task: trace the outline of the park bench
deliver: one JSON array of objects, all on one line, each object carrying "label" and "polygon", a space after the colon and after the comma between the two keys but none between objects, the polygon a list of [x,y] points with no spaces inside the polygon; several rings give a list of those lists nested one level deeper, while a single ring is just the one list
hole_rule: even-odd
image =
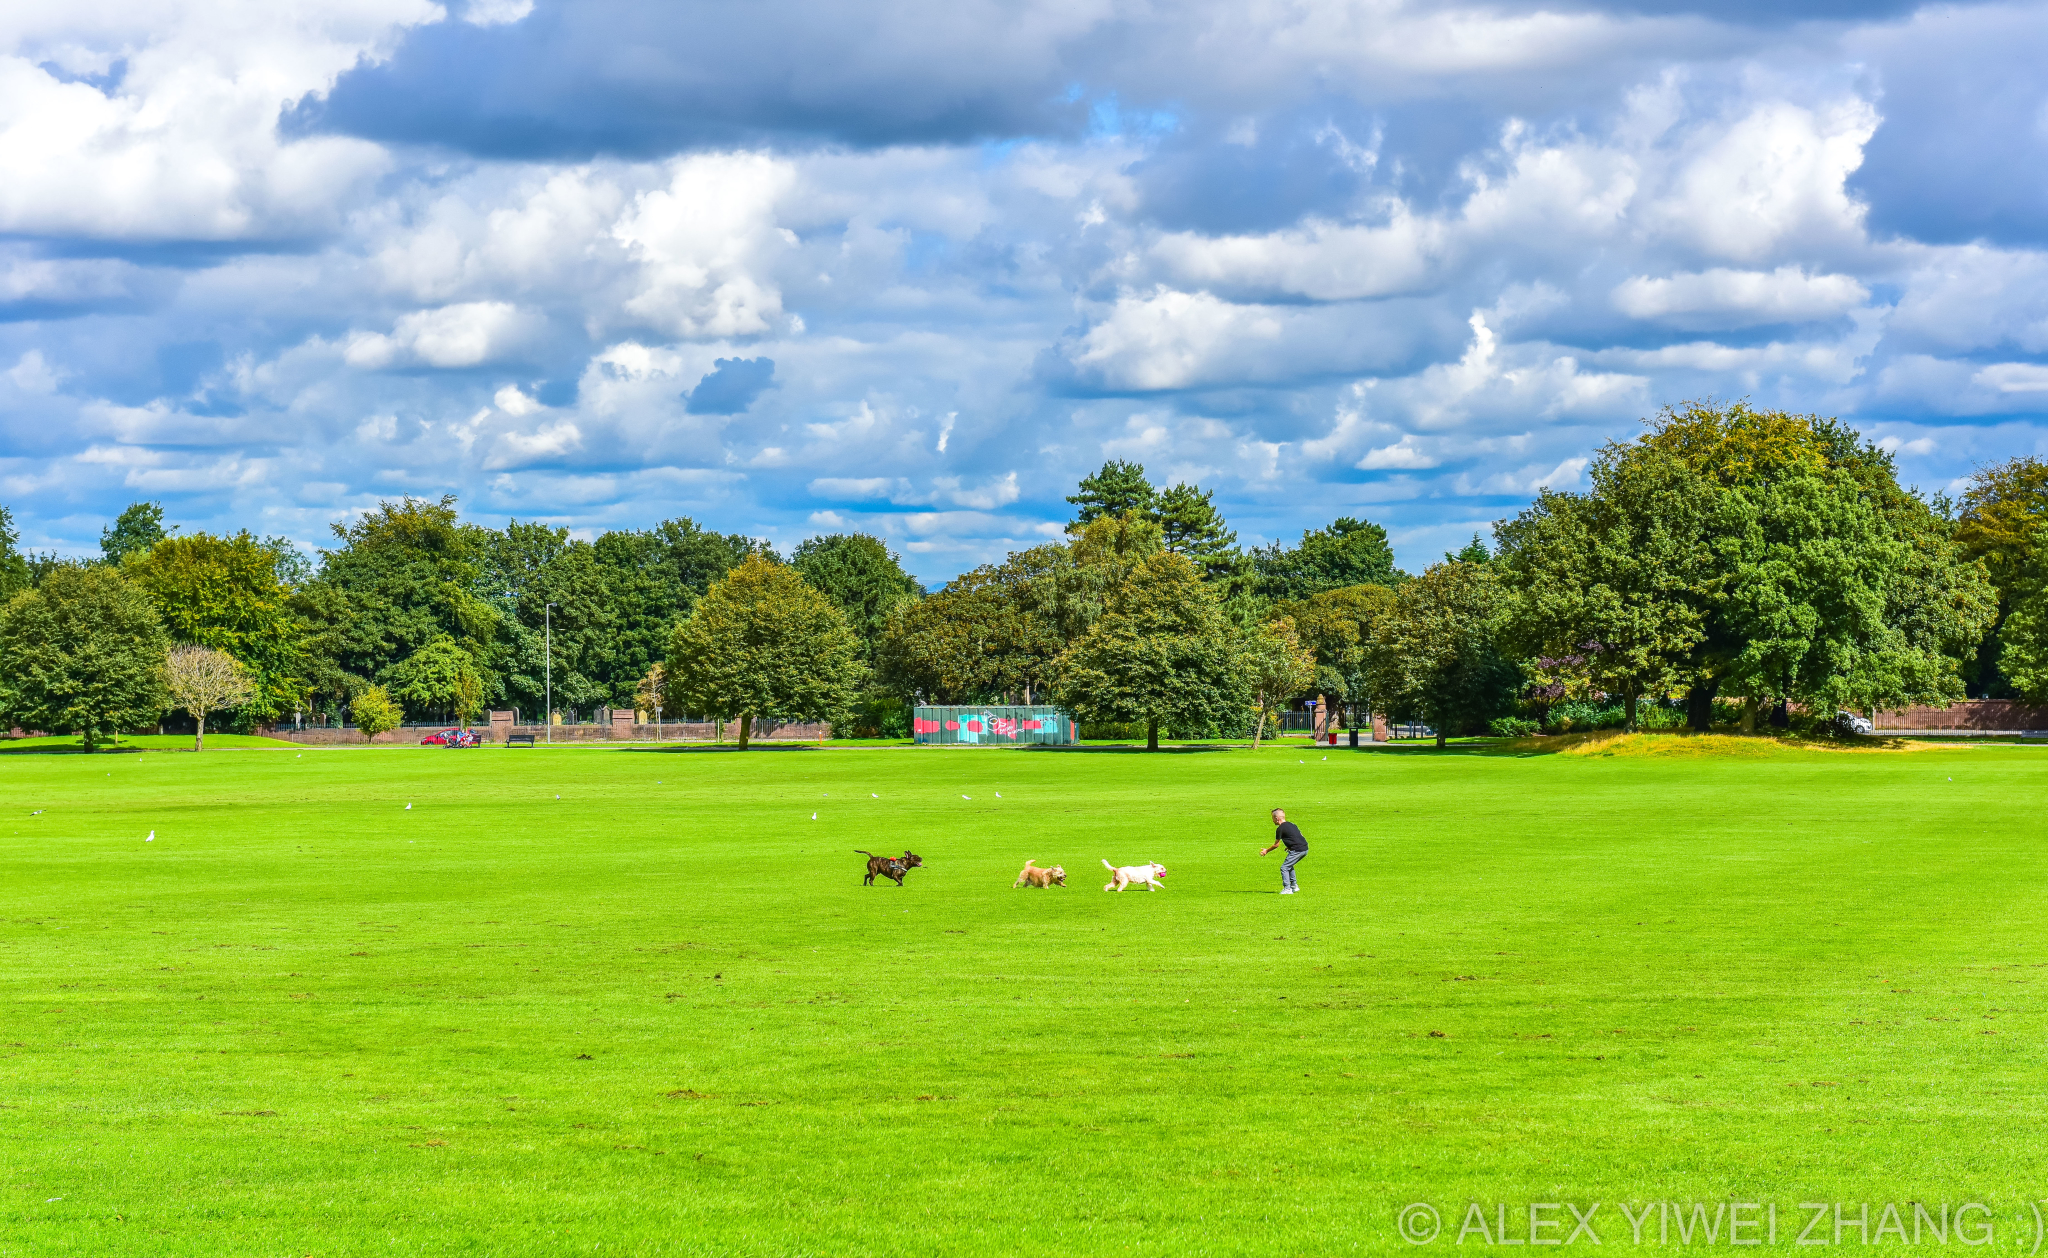
[{"label": "park bench", "polygon": [[507,736],[506,743],[508,747],[516,745],[524,745],[530,747],[535,745],[535,736],[531,734],[511,734]]}]

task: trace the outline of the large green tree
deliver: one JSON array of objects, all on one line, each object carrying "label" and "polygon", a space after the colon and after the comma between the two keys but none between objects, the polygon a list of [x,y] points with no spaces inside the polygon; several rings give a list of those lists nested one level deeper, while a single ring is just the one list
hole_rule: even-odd
[{"label": "large green tree", "polygon": [[1692,468],[1674,453],[1609,445],[1593,463],[1589,494],[1543,492],[1514,520],[1498,527],[1498,573],[1512,597],[1503,626],[1505,640],[1546,674],[1577,677],[1602,692],[1623,696],[1627,728],[1636,727],[1639,699],[1691,683],[1693,652],[1705,637],[1706,589],[1715,572],[1708,527],[1712,502]]},{"label": "large green tree", "polygon": [[1496,566],[1516,598],[1506,622],[1508,640],[1559,688],[1584,687],[1626,699],[1632,724],[1637,697],[1684,688],[1694,729],[1709,728],[1715,698],[1724,692],[1744,698],[1746,728],[1767,701],[1793,701],[1817,710],[1946,702],[1962,694],[1960,662],[1971,655],[1995,608],[1982,565],[1963,554],[1941,509],[1898,485],[1891,457],[1834,419],[1695,402],[1660,412],[1638,439],[1605,446],[1592,463],[1592,489],[1582,494],[1544,493],[1519,519],[1499,527]]},{"label": "large green tree", "polygon": [[10,509],[0,505],[0,604],[11,598],[17,593],[28,588],[32,583],[30,562],[18,551],[19,534]]},{"label": "large green tree", "polygon": [[450,637],[476,661],[485,674],[487,695],[496,692],[501,615],[483,593],[486,531],[459,521],[453,495],[434,501],[411,498],[385,503],[348,525],[334,525],[337,547],[323,552],[319,577],[293,595],[292,606],[306,623],[310,679],[316,689],[344,702],[368,686],[388,680],[392,669],[442,634]]},{"label": "large green tree", "polygon": [[709,587],[750,555],[775,556],[769,545],[741,534],[718,533],[702,528],[688,517],[678,517],[644,530],[606,532],[593,545],[613,611],[613,636],[605,678],[613,705],[631,704],[639,679],[665,657],[674,627],[684,619]]},{"label": "large green tree", "polygon": [[885,630],[899,609],[923,595],[923,587],[902,569],[898,556],[880,539],[864,534],[838,534],[811,538],[796,546],[789,563],[813,588],[822,592],[838,606],[861,641],[863,660],[871,662]]},{"label": "large green tree", "polygon": [[1376,710],[1366,665],[1375,626],[1394,606],[1396,591],[1384,585],[1364,584],[1323,591],[1304,600],[1283,603],[1278,609],[1295,627],[1302,645],[1310,651],[1316,666],[1314,675],[1297,695],[1314,686],[1328,704],[1334,705],[1347,701]]},{"label": "large green tree", "polygon": [[1745,696],[1779,695],[1820,711],[1945,702],[1963,697],[1960,660],[1973,650],[1995,611],[1995,598],[1979,565],[1958,562],[1939,519],[1909,495],[1890,505],[1853,468],[1839,466],[1757,487],[1742,487],[1723,497],[1716,527],[1725,570],[1714,612],[1741,645],[1726,661],[1724,677]]},{"label": "large green tree", "polygon": [[173,641],[223,650],[249,673],[255,695],[238,707],[246,720],[272,720],[299,707],[307,696],[302,624],[290,605],[290,592],[278,579],[277,555],[270,545],[245,532],[229,538],[202,533],[162,538],[146,551],[130,551],[121,571],[152,598]]},{"label": "large green tree", "polygon": [[[541,712],[551,695],[555,707],[582,710],[617,701],[612,675],[625,665],[618,659],[622,622],[609,572],[591,543],[572,538],[566,528],[510,520],[503,530],[483,533],[483,588],[498,617],[502,698],[520,711]],[[679,613],[672,611],[658,619],[669,630]]]},{"label": "large green tree", "polygon": [[737,719],[739,746],[745,751],[757,716],[796,721],[842,719],[853,707],[863,675],[858,639],[837,606],[789,567],[756,554],[711,586],[685,623],[675,630],[665,672],[675,708],[724,719]]},{"label": "large green tree", "polygon": [[1276,542],[1253,554],[1257,591],[1271,600],[1300,600],[1325,590],[1367,584],[1395,587],[1407,578],[1396,566],[1384,527],[1351,517],[1341,517],[1323,529],[1305,531],[1300,545],[1284,549]]},{"label": "large green tree", "polygon": [[1059,625],[1061,634],[1071,642],[1079,638],[1107,609],[1110,600],[1135,573],[1165,551],[1163,528],[1150,516],[1134,511],[1116,515],[1103,515],[1083,526],[1070,526],[1067,564],[1052,566],[1029,589],[1042,613]]},{"label": "large green tree", "polygon": [[464,724],[476,720],[484,701],[482,676],[471,656],[450,636],[440,635],[390,670],[389,695],[420,716],[451,713]]},{"label": "large green tree", "polygon": [[1076,524],[1085,525],[1103,515],[1122,515],[1134,512],[1150,518],[1158,505],[1158,492],[1148,479],[1142,464],[1120,460],[1109,460],[1095,473],[1082,479],[1076,494],[1066,499],[1078,508]]},{"label": "large green tree", "polygon": [[1746,699],[1747,724],[1766,699],[1790,700],[1819,710],[1949,702],[1964,695],[1960,662],[1972,655],[1996,611],[1995,594],[1982,565],[1957,548],[1952,527],[1938,508],[1898,484],[1892,457],[1833,418],[1692,402],[1667,409],[1649,423],[1647,433],[1614,456],[1621,459],[1676,458],[1693,472],[1712,564],[1698,587],[1701,636],[1688,662],[1694,723],[1699,726],[1714,695],[1725,685]]},{"label": "large green tree", "polygon": [[1399,587],[1393,607],[1377,621],[1368,661],[1371,690],[1390,716],[1399,720],[1419,719],[1434,727],[1439,747],[1449,736],[1481,731],[1490,719],[1511,710],[1523,678],[1519,667],[1501,648],[1499,633],[1509,599],[1491,566],[1447,560]]},{"label": "large green tree", "polygon": [[1268,718],[1277,718],[1286,703],[1312,686],[1317,672],[1316,655],[1301,643],[1293,619],[1287,617],[1255,627],[1243,635],[1240,645],[1242,673],[1254,707],[1253,749],[1258,750]]},{"label": "large green tree", "polygon": [[1214,505],[1213,492],[1185,483],[1178,483],[1159,494],[1153,514],[1162,529],[1162,542],[1166,550],[1188,556],[1209,580],[1231,576],[1238,567],[1237,534],[1227,528],[1226,521]]},{"label": "large green tree", "polygon": [[2001,591],[2002,619],[1998,631],[1996,668],[2009,694],[2033,703],[2048,702],[2048,525],[2041,527],[2007,576],[2007,584]]},{"label": "large green tree", "polygon": [[683,517],[643,530],[608,531],[590,543],[572,537],[566,528],[536,522],[508,521],[504,529],[480,532],[483,597],[500,616],[496,663],[500,686],[493,697],[535,713],[544,706],[551,671],[553,703],[578,710],[634,704],[640,680],[666,655],[672,633],[709,586],[751,553],[773,554],[764,545],[742,535],[713,533]]},{"label": "large green tree", "polygon": [[924,599],[899,605],[877,646],[875,658],[879,682],[906,700],[961,704],[992,701],[1036,702],[1049,690],[1053,663],[1070,641],[1061,619],[1061,590],[1074,564],[1069,546],[1050,544],[1011,554],[1004,563],[975,568]]},{"label": "large green tree", "polygon": [[1148,750],[1157,750],[1160,728],[1198,730],[1213,724],[1226,713],[1243,711],[1249,701],[1241,649],[1215,595],[1186,556],[1161,552],[1147,557],[1108,593],[1103,613],[1057,662],[1057,688],[1062,700],[1085,720],[1145,723]]},{"label": "large green tree", "polygon": [[138,502],[128,506],[100,536],[103,561],[117,566],[130,556],[147,552],[168,535],[163,523],[164,511],[159,502]]},{"label": "large green tree", "polygon": [[163,670],[170,641],[148,596],[107,567],[64,564],[50,571],[39,588],[17,594],[0,613],[0,716],[17,725],[57,733],[80,732],[89,751],[121,728],[155,722],[168,704]]},{"label": "large green tree", "polygon": [[1981,561],[1998,596],[1994,625],[1965,667],[1972,693],[1987,697],[2037,693],[2027,686],[2014,686],[2001,666],[2007,655],[2019,666],[2031,669],[2034,665],[2020,662],[2034,653],[2040,623],[2038,615],[2030,612],[2010,636],[2006,627],[2020,601],[2034,597],[2039,587],[2040,540],[2048,529],[2048,462],[2032,456],[2021,456],[1975,470],[1962,493],[1954,537],[1964,556]]}]

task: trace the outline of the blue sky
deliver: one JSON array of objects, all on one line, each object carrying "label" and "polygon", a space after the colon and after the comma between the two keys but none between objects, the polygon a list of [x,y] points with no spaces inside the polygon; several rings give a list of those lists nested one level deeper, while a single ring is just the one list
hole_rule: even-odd
[{"label": "blue sky", "polygon": [[125,503],[156,498],[185,529],[251,529],[311,543],[382,497],[457,492],[471,518],[551,520],[586,534],[681,515],[790,546],[812,533],[860,529],[885,536],[928,583],[1058,533],[1075,480],[1111,456],[1211,488],[1244,541],[1289,538],[1344,514],[1385,524],[1405,565],[1419,567],[1548,487],[1580,487],[1589,454],[1668,402],[1710,396],[1840,416],[1895,451],[1907,481],[1940,492],[1981,463],[2043,451],[2048,369],[2048,5],[1841,3],[1437,4],[1308,0],[904,0],[887,6],[426,0],[20,0],[0,16],[0,490],[32,548],[84,553]]}]

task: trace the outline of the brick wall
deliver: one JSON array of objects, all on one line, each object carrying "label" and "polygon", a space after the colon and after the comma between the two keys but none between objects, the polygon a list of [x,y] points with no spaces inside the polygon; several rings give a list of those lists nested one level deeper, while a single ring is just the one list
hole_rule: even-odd
[{"label": "brick wall", "polygon": [[1919,706],[1896,711],[1879,711],[1875,724],[1881,730],[2048,730],[2048,706],[2001,700],[1971,700],[1958,703],[1946,709]]},{"label": "brick wall", "polygon": [[[654,741],[656,726],[623,723],[596,725],[555,725],[552,738],[555,743]],[[362,745],[366,742],[359,730],[327,728],[295,730],[287,726],[256,731],[265,736],[306,745]],[[814,741],[829,737],[829,725],[811,723],[791,724],[757,721],[752,736],[754,741]],[[712,742],[715,730],[711,722],[664,722],[659,730],[663,741],[685,742],[692,741]],[[483,725],[471,726],[488,742],[503,743],[507,734],[532,735],[539,744],[550,741],[547,726],[492,722],[487,730]],[[435,730],[420,728],[389,731],[374,738],[377,745],[417,744],[420,738]],[[724,739],[728,744],[736,741],[736,722],[725,722]]]},{"label": "brick wall", "polygon": [[361,730],[337,728],[315,728],[295,729],[289,726],[276,727],[259,727],[255,731],[258,735],[305,745],[329,746],[338,745],[363,745],[368,741],[381,745],[417,744],[419,738],[430,731],[418,729],[395,729],[376,736],[373,740],[366,740]]}]

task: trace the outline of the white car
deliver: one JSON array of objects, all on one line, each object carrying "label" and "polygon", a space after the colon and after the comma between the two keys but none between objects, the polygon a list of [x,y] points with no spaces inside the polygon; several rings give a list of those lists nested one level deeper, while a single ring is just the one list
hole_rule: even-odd
[{"label": "white car", "polygon": [[1869,735],[1875,732],[1874,724],[1868,718],[1849,711],[1844,710],[1837,713],[1836,722],[1837,727],[1841,732],[1859,735]]}]

